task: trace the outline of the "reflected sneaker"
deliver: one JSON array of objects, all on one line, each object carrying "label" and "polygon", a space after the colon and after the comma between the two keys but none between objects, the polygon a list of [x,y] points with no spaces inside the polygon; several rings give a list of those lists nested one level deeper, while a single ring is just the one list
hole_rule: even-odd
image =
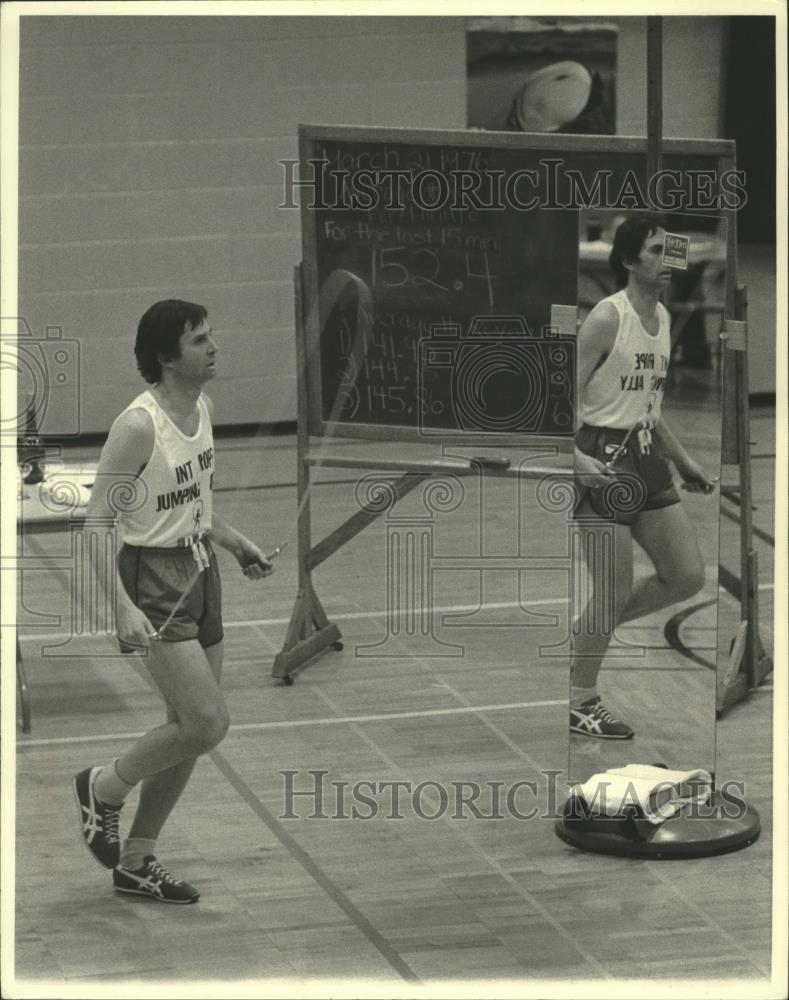
[{"label": "reflected sneaker", "polygon": [[597,738],[608,739],[631,739],[634,735],[634,730],[618,719],[603,706],[599,696],[584,703],[579,707],[570,709],[570,732]]},{"label": "reflected sneaker", "polygon": [[84,841],[92,856],[105,868],[113,868],[118,864],[120,856],[120,842],[118,832],[119,813],[121,806],[112,806],[102,803],[95,795],[94,788],[95,780],[101,768],[95,767],[86,769],[75,776],[73,784],[80,815],[81,828]]},{"label": "reflected sneaker", "polygon": [[148,855],[140,868],[133,870],[126,869],[120,866],[116,867],[113,873],[113,884],[117,892],[147,896],[161,902],[180,904],[196,903],[199,898],[199,892],[191,886],[173,877],[157,860],[153,855]]}]

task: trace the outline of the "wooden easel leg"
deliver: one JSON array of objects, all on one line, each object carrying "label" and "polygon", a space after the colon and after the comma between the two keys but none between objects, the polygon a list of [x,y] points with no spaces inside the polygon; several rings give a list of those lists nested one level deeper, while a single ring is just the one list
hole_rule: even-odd
[{"label": "wooden easel leg", "polygon": [[306,370],[308,356],[305,339],[302,270],[300,265],[294,269],[294,295],[296,342],[298,420],[297,424],[298,580],[298,592],[282,651],[274,659],[272,677],[282,679],[287,686],[293,683],[292,673],[329,647],[342,649],[341,634],[336,626],[329,623],[312,585],[311,570],[307,560],[311,545],[310,477],[308,460],[309,446],[308,416],[306,392]]},{"label": "wooden easel leg", "polygon": [[281,679],[288,685],[293,684],[292,673],[304,666],[329,647],[342,650],[341,634],[337,626],[329,622],[319,600],[312,587],[311,582],[307,581],[303,589],[299,591],[283,648],[273,661],[272,677]]},{"label": "wooden easel leg", "polygon": [[18,639],[16,640],[16,667],[17,679],[20,697],[22,716],[22,729],[23,733],[31,733],[31,710],[29,692]]},{"label": "wooden easel leg", "polygon": [[318,630],[326,628],[330,624],[321,603],[310,582],[308,586],[313,625]]},{"label": "wooden easel leg", "polygon": [[760,636],[758,605],[758,561],[756,552],[750,552],[746,561],[745,579],[737,586],[732,588],[734,595],[741,603],[742,618],[732,645],[725,672],[718,685],[716,707],[717,717],[721,718],[730,708],[746,698],[749,692],[760,685],[773,670],[773,662],[767,653]]},{"label": "wooden easel leg", "polygon": [[744,287],[738,287],[735,308],[736,321],[726,323],[726,335],[724,400],[729,399],[735,405],[724,408],[724,417],[729,416],[729,425],[724,418],[724,460],[739,465],[739,487],[734,496],[739,497],[740,545],[740,579],[736,580],[722,565],[719,569],[719,581],[741,604],[741,621],[732,648],[725,673],[718,686],[716,707],[718,719],[732,706],[745,698],[750,690],[758,686],[772,670],[772,661],[766,654],[760,635],[758,596],[758,557],[752,547],[753,537],[749,426],[747,343],[747,295]]},{"label": "wooden easel leg", "polygon": [[301,639],[305,637],[304,620],[304,593],[301,589],[297,595],[283,647],[285,649],[289,649]]},{"label": "wooden easel leg", "polygon": [[741,670],[745,655],[749,628],[747,620],[741,620],[731,647],[725,673],[718,685],[716,704],[716,717],[721,718],[730,707],[741,699],[747,692],[747,682],[744,674]]},{"label": "wooden easel leg", "polygon": [[767,655],[761,639],[759,626],[758,555],[755,551],[749,551],[748,556],[748,578],[746,592],[746,608],[749,625],[749,634],[746,652],[746,662],[745,666],[749,683],[751,689],[759,686],[772,669],[772,661]]}]

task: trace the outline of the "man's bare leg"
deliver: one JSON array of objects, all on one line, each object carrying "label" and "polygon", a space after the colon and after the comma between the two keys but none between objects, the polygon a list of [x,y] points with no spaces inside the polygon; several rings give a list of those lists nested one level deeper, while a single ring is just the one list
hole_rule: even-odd
[{"label": "man's bare leg", "polygon": [[[140,795],[134,819],[127,838],[121,845],[121,865],[127,868],[138,868],[146,855],[154,853],[155,843],[166,821],[179,799],[193,771],[198,757],[192,756],[143,780],[140,789]],[[215,681],[219,684],[221,674],[224,644],[220,642],[204,650]],[[173,722],[177,721],[176,713],[169,702],[167,706],[168,721]]]},{"label": "man's bare leg", "polygon": [[627,525],[591,521],[587,523],[581,522],[581,536],[585,561],[586,581],[591,593],[580,616],[573,624],[573,649],[571,661],[571,683],[574,688],[593,689],[604,657],[609,645],[619,616],[629,600],[633,583],[633,547],[630,529]]},{"label": "man's bare leg", "polygon": [[636,582],[618,620],[619,624],[644,616],[694,596],[704,585],[705,568],[694,530],[686,512],[680,503],[667,507],[639,514],[632,527],[633,538],[647,554],[655,567],[655,573]]}]

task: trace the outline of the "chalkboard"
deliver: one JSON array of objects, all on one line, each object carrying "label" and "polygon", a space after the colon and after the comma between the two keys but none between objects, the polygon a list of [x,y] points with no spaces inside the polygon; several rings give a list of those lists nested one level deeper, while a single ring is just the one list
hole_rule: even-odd
[{"label": "chalkboard", "polygon": [[[551,328],[551,306],[577,303],[578,209],[596,197],[638,210],[645,186],[646,141],[626,138],[300,126],[299,171],[303,245],[303,331],[309,433],[410,440],[535,435],[572,436],[575,423],[575,336]],[[678,171],[675,197],[699,201],[699,172],[716,175],[703,189],[710,211],[727,212],[720,174],[734,166],[733,142],[670,140],[664,143],[664,168]]]}]

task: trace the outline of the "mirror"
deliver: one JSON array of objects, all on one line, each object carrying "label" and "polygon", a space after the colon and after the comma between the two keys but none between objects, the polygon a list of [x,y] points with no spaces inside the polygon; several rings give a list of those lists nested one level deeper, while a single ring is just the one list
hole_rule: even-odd
[{"label": "mirror", "polygon": [[589,210],[580,213],[578,308],[578,393],[582,426],[576,438],[575,473],[579,499],[575,512],[569,780],[577,782],[613,767],[629,764],[662,764],[673,769],[715,771],[715,719],[721,423],[722,328],[726,285],[727,221],[716,216],[663,215],[662,226],[623,213]]}]

